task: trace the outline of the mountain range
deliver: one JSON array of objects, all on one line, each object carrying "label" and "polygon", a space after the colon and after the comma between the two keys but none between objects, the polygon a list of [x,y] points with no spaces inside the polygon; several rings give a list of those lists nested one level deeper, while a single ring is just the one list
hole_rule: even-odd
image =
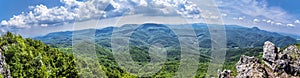
[{"label": "mountain range", "polygon": [[[51,33],[44,36],[35,37],[34,39],[40,40],[47,44],[54,45],[52,46],[68,47],[72,46],[72,37],[75,35],[79,37],[84,35],[92,33],[96,35],[93,35],[96,44],[107,47],[110,47],[112,32],[116,29],[125,29],[121,32],[115,32],[118,34],[122,34],[128,36],[130,39],[130,44],[137,46],[147,46],[150,44],[161,43],[165,46],[180,46],[179,42],[178,37],[171,28],[179,29],[182,31],[180,32],[194,31],[199,43],[199,47],[206,48],[211,48],[211,40],[209,28],[207,24],[200,23],[190,24],[184,24],[176,25],[164,24],[147,23],[143,24],[126,24],[122,26],[118,27],[113,26],[100,29],[89,29],[73,31],[57,32]],[[279,34],[279,33],[262,30],[256,27],[250,28],[245,27],[236,25],[224,25],[225,29],[227,44],[227,48],[245,48],[262,47],[265,41],[269,41],[273,42],[280,47],[283,47],[288,45],[297,43],[296,39],[286,35]],[[193,29],[184,29],[191,25]],[[127,31],[134,31],[131,33]]]}]

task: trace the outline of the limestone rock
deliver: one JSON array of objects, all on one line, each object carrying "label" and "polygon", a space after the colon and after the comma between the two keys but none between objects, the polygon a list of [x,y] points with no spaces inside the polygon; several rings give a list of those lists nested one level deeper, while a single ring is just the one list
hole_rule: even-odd
[{"label": "limestone rock", "polygon": [[[281,52],[280,53],[280,48],[278,48],[272,43],[268,41],[264,43],[263,50],[263,63],[262,64],[258,58],[241,55],[240,59],[236,65],[236,67],[238,74],[236,77],[237,78],[282,78],[300,78],[300,51],[296,45],[292,45],[288,47]],[[222,72],[219,76],[219,77],[224,78],[229,78],[228,73],[224,72]]]},{"label": "limestone rock", "polygon": [[2,54],[2,50],[0,47],[0,75],[2,75],[2,77],[6,78],[10,78],[11,77],[10,72],[10,71],[6,62],[5,63],[5,58]]},{"label": "limestone rock", "polygon": [[236,67],[238,74],[236,77],[239,78],[263,78],[268,77],[268,75],[266,71],[262,65],[260,63],[262,62],[258,61],[260,60],[254,57],[244,56],[243,54],[240,59],[236,65]]},{"label": "limestone rock", "polygon": [[[283,51],[283,55],[285,55],[285,56],[280,58],[280,60],[285,60],[287,62],[286,66],[291,69],[287,70],[285,70],[287,73],[295,76],[300,74],[300,51],[296,45],[292,45],[288,47]],[[283,68],[282,66],[281,68]]]},{"label": "limestone rock", "polygon": [[[275,72],[279,73],[280,76],[280,73],[292,75],[290,76],[297,76],[300,72],[300,52],[297,46],[295,45],[288,46],[283,52],[280,52],[280,49],[276,48],[276,46],[272,43],[268,41],[266,41],[263,50],[264,50],[263,57],[265,64]],[[286,77],[288,77],[287,75]]]},{"label": "limestone rock", "polygon": [[[276,48],[275,44],[272,43],[268,41],[264,43],[263,50],[263,59],[266,64],[271,67],[272,67],[272,65],[275,61],[277,59],[277,55],[279,51],[277,47]],[[272,69],[274,69],[273,67]]]},{"label": "limestone rock", "polygon": [[232,72],[231,70],[224,70],[224,71],[220,73],[218,78],[235,78],[229,74],[233,73]]}]

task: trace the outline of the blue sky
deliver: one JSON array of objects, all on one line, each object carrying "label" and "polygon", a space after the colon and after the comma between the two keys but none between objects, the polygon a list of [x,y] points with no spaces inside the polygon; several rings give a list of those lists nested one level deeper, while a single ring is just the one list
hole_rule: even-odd
[{"label": "blue sky", "polygon": [[299,3],[300,5],[300,0],[267,0],[269,4],[268,5],[272,7],[275,7],[273,6],[278,7],[279,7],[283,9],[289,13],[290,14],[295,15],[295,17],[300,18],[300,10]]},{"label": "blue sky", "polygon": [[10,19],[13,15],[17,15],[23,12],[27,12],[30,11],[29,6],[33,6],[41,4],[46,5],[46,6],[52,8],[50,7],[58,6],[62,5],[59,0],[1,0],[0,3],[0,9],[1,7],[0,12],[1,10],[0,15],[0,20],[6,20]]},{"label": "blue sky", "polygon": [[[2,32],[11,31],[30,37],[34,36],[38,36],[53,32],[71,30],[74,22],[76,19],[76,24],[79,24],[82,29],[87,28],[91,28],[88,26],[93,26],[99,22],[100,17],[102,22],[102,20],[111,20],[117,18],[121,16],[132,15],[138,15],[130,19],[138,19],[134,21],[127,21],[127,23],[141,23],[148,22],[152,20],[163,21],[170,19],[175,20],[179,20],[183,18],[187,19],[191,19],[193,23],[207,23],[202,21],[205,19],[218,19],[222,18],[225,24],[234,24],[249,27],[258,27],[265,30],[277,32],[282,32],[287,33],[296,34],[300,35],[299,28],[300,30],[300,7],[298,7],[300,0],[214,0],[220,12],[216,14],[222,14],[220,15],[202,15],[205,13],[209,14],[210,12],[206,8],[212,5],[205,5],[206,2],[198,0],[151,0],[110,0],[106,1],[102,0],[87,0],[83,1],[73,0],[1,0],[0,3],[0,25],[0,29]],[[106,25],[116,25],[114,24],[104,24],[97,28],[101,28],[106,27]],[[157,17],[150,20],[144,20],[152,17]],[[176,19],[172,17],[180,17]],[[180,23],[179,21],[173,23]],[[116,22],[119,20],[113,20]],[[169,21],[164,22],[159,23],[165,23]],[[107,8],[105,7],[110,6]]]}]

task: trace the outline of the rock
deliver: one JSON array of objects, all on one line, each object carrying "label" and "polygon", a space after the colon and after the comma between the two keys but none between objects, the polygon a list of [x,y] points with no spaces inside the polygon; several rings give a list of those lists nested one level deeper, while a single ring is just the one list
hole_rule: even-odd
[{"label": "rock", "polygon": [[300,53],[298,47],[296,45],[292,45],[288,47],[282,52],[285,53]]},{"label": "rock", "polygon": [[239,78],[263,78],[268,77],[268,75],[266,71],[262,65],[260,63],[262,62],[258,61],[260,60],[254,57],[251,57],[242,55],[240,59],[236,65],[236,67],[238,74],[236,77]]},{"label": "rock", "polygon": [[217,78],[233,78],[235,77],[229,75],[233,72],[230,70],[225,70],[218,75],[219,77]]},{"label": "rock", "polygon": [[[272,43],[268,41],[264,43],[263,50],[263,63],[262,64],[258,58],[241,55],[240,59],[236,65],[236,67],[238,74],[236,77],[237,78],[266,78],[264,77],[273,78],[300,78],[300,51],[296,45],[293,45],[289,46],[281,52],[280,53],[280,48],[278,48]],[[219,77],[224,78],[228,78],[230,73],[227,73],[225,72],[229,70],[226,70],[219,75]]]},{"label": "rock", "polygon": [[[268,41],[264,43],[263,50],[263,59],[266,64],[270,67],[272,67],[272,65],[275,61],[277,59],[277,55],[279,51],[277,47],[276,48],[275,44],[272,43]],[[272,69],[274,69],[273,67]]]},{"label": "rock", "polygon": [[[289,70],[285,70],[287,73],[292,75],[296,76],[300,74],[300,52],[297,46],[296,45],[292,45],[288,47],[283,51],[283,55],[284,53],[285,57],[283,57],[279,60],[286,60],[287,64],[287,67],[289,67]],[[282,66],[281,68],[283,68]]]},{"label": "rock", "polygon": [[273,69],[274,67],[274,71],[279,72],[280,73],[288,71],[285,69],[289,68],[289,64],[288,66],[289,62],[286,60],[278,60],[275,62],[274,63],[272,66]]},{"label": "rock", "polygon": [[10,78],[11,77],[10,72],[10,71],[6,62],[5,63],[5,58],[2,54],[2,50],[3,51],[1,47],[0,48],[0,75],[2,75],[2,77],[6,78]]},{"label": "rock", "polygon": [[300,72],[300,52],[297,46],[295,45],[288,46],[283,52],[282,51],[281,53],[279,48],[276,49],[276,46],[272,43],[268,41],[266,41],[263,50],[264,53],[263,58],[266,65],[271,68],[274,72],[279,73],[284,73],[288,74],[292,76],[297,76]]}]

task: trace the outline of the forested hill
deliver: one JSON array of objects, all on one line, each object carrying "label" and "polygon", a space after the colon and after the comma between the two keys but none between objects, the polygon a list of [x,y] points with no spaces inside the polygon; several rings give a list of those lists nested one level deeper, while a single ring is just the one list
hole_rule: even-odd
[{"label": "forested hill", "polygon": [[[102,69],[107,77],[114,78],[133,78],[131,77],[138,78],[138,77],[119,67],[114,58],[110,48],[103,47],[100,45],[96,45],[95,47],[97,58],[84,58],[84,59],[73,56],[73,54],[67,54],[72,52],[72,48],[52,48],[38,40],[34,40],[29,38],[24,39],[22,36],[13,34],[9,32],[0,37],[0,48],[1,56],[0,63],[0,71],[1,77],[17,77],[15,78],[24,77],[36,77],[40,78],[49,77],[60,77],[75,78],[82,77],[91,78],[98,77],[98,73]],[[180,64],[180,50],[177,48],[168,48],[167,53],[168,56],[166,61],[160,71],[149,77],[167,77],[167,78],[175,76],[177,71]],[[235,70],[234,66],[238,60],[241,55],[255,56],[257,57],[262,55],[262,48],[237,48],[227,50],[226,57],[226,61],[224,65],[224,69]],[[210,60],[210,56],[211,52],[210,49],[203,48],[199,50],[201,54],[200,57],[198,69],[195,75],[196,78],[202,78],[206,76],[208,67]],[[132,57],[135,62],[142,65],[149,63],[150,58],[147,51],[149,49],[146,47],[142,47],[130,46],[130,54],[134,57]],[[84,62],[91,60],[100,63],[97,65]],[[87,66],[98,66],[94,68],[84,68]],[[236,76],[237,71],[232,73]],[[78,69],[83,68],[85,69]]]},{"label": "forested hill", "polygon": [[[117,28],[120,29],[126,29],[130,30],[135,29],[133,33],[130,37],[131,43],[133,45],[140,45],[151,44],[158,41],[158,42],[166,44],[166,46],[170,46],[179,45],[178,37],[177,36],[175,32],[171,29],[168,27],[171,26],[172,28],[179,29],[180,32],[195,31],[197,38],[198,38],[199,46],[203,48],[210,48],[211,46],[210,32],[208,26],[205,24],[198,23],[196,24],[189,24],[175,25],[161,24],[147,23],[145,24],[140,24],[142,25],[134,24],[127,24],[120,27],[109,27],[101,29],[90,29],[75,31],[57,32],[51,33],[47,35],[33,38],[43,41],[44,43],[62,47],[71,46],[72,42],[72,35],[83,34],[91,33],[91,31],[95,31],[95,36],[96,44],[98,44],[104,46],[110,46],[111,37],[113,30]],[[225,26],[227,45],[228,48],[245,48],[262,47],[264,42],[267,41],[271,41],[273,42],[280,47],[283,47],[298,42],[294,38],[287,36],[282,35],[275,32],[271,32],[259,29],[258,27],[249,28],[241,26],[231,25],[225,25]],[[188,26],[192,26],[193,30],[188,29],[184,29],[188,27]],[[129,28],[135,26],[139,26],[137,29],[133,28]],[[124,32],[120,32],[119,33],[124,34],[128,34],[130,33]],[[77,34],[72,34],[75,32]]]},{"label": "forested hill", "polygon": [[0,68],[1,78],[4,77],[9,77],[20,78],[24,77],[47,78],[60,77],[75,78],[79,77],[78,74],[75,64],[74,58],[71,54],[67,54],[59,51],[58,49],[52,48],[37,40],[33,40],[29,38],[24,39],[22,36],[13,34],[9,32],[7,32],[7,33],[1,36],[0,39],[0,58],[1,56],[0,63]]}]

